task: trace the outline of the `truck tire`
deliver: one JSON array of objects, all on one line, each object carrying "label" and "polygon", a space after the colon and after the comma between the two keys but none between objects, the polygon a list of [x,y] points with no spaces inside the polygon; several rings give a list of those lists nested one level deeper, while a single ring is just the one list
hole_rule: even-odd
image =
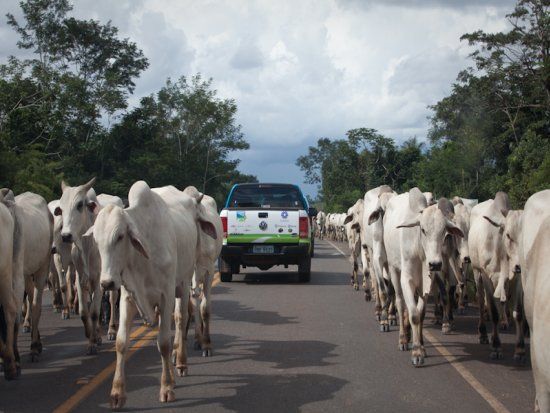
[{"label": "truck tire", "polygon": [[232,273],[224,272],[222,273],[220,273],[220,278],[222,282],[232,282]]},{"label": "truck tire", "polygon": [[299,267],[298,265],[299,282],[304,283],[310,282],[311,276],[311,256],[308,256],[303,258],[300,262]]},{"label": "truck tire", "polygon": [[219,264],[220,278],[222,282],[231,282],[232,280],[232,274],[231,263],[227,261],[220,257],[219,260]]},{"label": "truck tire", "polygon": [[315,237],[312,237],[311,240],[311,257],[313,258],[315,255]]}]

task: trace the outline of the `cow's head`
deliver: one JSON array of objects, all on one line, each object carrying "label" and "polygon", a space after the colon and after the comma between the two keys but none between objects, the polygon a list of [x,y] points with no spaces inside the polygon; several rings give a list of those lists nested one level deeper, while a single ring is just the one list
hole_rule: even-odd
[{"label": "cow's head", "polygon": [[100,210],[94,225],[87,232],[83,237],[92,236],[97,245],[101,259],[101,273],[100,278],[101,286],[106,290],[116,290],[120,287],[125,276],[125,271],[132,256],[137,253],[147,259],[149,259],[148,251],[138,231],[134,222],[127,212],[118,206],[111,204]]},{"label": "cow's head", "polygon": [[520,210],[506,210],[506,216],[502,215],[502,211],[499,207],[496,214],[492,216],[483,216],[486,220],[499,229],[503,238],[502,240],[504,245],[505,257],[505,267],[507,267],[508,274],[508,278],[511,279],[517,274],[521,272],[519,257],[518,245],[521,232],[521,217],[524,211]]},{"label": "cow's head", "polygon": [[468,241],[469,223],[470,217],[470,213],[466,206],[461,203],[456,203],[454,207],[455,214],[454,215],[453,222],[461,229],[464,236],[462,237],[455,237],[458,250],[460,258],[460,262],[465,265],[470,263],[470,259]]},{"label": "cow's head", "polygon": [[417,215],[413,218],[399,225],[398,228],[403,227],[414,227],[418,226],[420,229],[420,239],[428,266],[430,271],[441,271],[443,262],[442,248],[447,234],[451,234],[460,237],[464,236],[463,232],[445,215],[444,211],[440,208],[441,202],[437,205],[433,205],[427,206],[427,202],[424,196],[417,188],[413,188],[409,193],[409,206],[412,211],[416,211]]},{"label": "cow's head", "polygon": [[86,184],[75,187],[68,186],[63,180],[61,184],[63,193],[58,205],[54,211],[54,215],[58,216],[62,216],[62,223],[61,235],[63,242],[78,242],[83,233],[88,229],[92,214],[97,213],[98,207],[97,201],[95,197],[95,193],[92,188],[96,178],[93,178]]}]

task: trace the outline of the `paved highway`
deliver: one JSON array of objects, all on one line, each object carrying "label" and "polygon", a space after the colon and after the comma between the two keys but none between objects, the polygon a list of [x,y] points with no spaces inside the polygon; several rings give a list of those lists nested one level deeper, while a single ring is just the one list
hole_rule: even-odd
[{"label": "paved highway", "polygon": [[[409,353],[397,351],[397,326],[388,333],[380,333],[374,315],[374,304],[364,302],[363,293],[354,291],[349,285],[349,265],[344,244],[317,241],[311,284],[299,284],[294,269],[273,269],[264,273],[251,268],[234,277],[234,282],[217,285],[213,290],[213,318],[211,330],[214,349],[214,357],[204,358],[192,348],[192,332],[189,341],[189,376],[176,381],[176,402],[163,405],[157,401],[161,368],[153,331],[136,321],[132,345],[134,350],[127,364],[127,384],[128,400],[125,411],[247,412],[380,412],[532,412],[534,404],[534,386],[530,366],[516,366],[512,360],[514,335],[512,331],[502,333],[505,360],[490,361],[488,347],[477,343],[475,308],[469,308],[466,316],[457,316],[454,334],[443,336],[432,321],[433,306],[429,306],[426,332],[428,357],[423,368],[412,368]],[[105,341],[98,356],[85,356],[86,341],[79,317],[63,320],[52,309],[50,295],[47,291],[41,327],[44,349],[40,362],[31,364],[28,358],[29,334],[20,334],[20,347],[23,351],[23,371],[20,380],[9,382],[0,379],[0,412],[90,412],[107,411],[115,356],[112,343]]]}]

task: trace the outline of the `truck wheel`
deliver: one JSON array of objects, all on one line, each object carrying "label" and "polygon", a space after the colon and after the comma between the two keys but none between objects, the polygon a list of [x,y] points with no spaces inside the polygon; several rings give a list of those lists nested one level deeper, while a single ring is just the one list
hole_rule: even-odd
[{"label": "truck wheel", "polygon": [[311,258],[312,257],[308,256],[302,259],[298,267],[299,278],[299,282],[306,283],[310,281],[311,277]]},{"label": "truck wheel", "polygon": [[311,257],[314,257],[315,255],[315,239],[316,238],[312,237],[311,242]]},{"label": "truck wheel", "polygon": [[222,272],[224,273],[220,273],[220,278],[222,282],[232,282],[232,273]]}]

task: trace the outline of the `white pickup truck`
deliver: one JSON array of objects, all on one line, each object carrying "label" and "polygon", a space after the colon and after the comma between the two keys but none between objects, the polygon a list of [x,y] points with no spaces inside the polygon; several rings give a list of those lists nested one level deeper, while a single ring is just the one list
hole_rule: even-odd
[{"label": "white pickup truck", "polygon": [[316,209],[310,207],[298,186],[289,184],[252,183],[254,184],[237,184],[231,189],[224,208],[220,214],[223,226],[223,244],[220,260],[221,281],[230,282],[233,274],[238,274],[241,267],[253,266],[265,271],[275,265],[298,265],[299,282],[310,282],[311,259],[313,255],[314,241],[311,222],[311,217],[316,215]]}]

